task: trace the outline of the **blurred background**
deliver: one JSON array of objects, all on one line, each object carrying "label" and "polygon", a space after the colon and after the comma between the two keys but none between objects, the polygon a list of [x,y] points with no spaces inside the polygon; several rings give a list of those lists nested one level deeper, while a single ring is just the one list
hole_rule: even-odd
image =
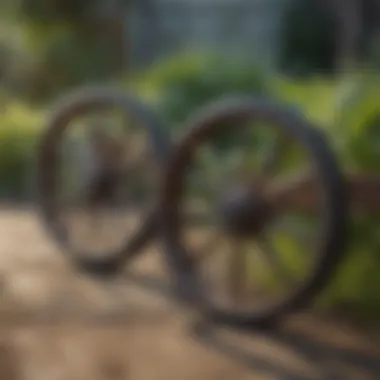
[{"label": "blurred background", "polygon": [[[44,125],[45,112],[54,99],[71,89],[86,84],[112,82],[138,92],[156,111],[168,126],[172,135],[180,134],[180,125],[196,108],[224,93],[264,93],[298,108],[329,134],[344,171],[375,172],[380,170],[380,81],[380,3],[375,0],[350,1],[290,0],[140,0],[87,1],[67,0],[5,0],[1,2],[0,25],[0,95],[1,99],[0,132],[0,197],[17,201],[25,201],[33,198],[32,179],[36,139]],[[375,321],[380,317],[380,284],[377,278],[380,269],[379,226],[374,220],[362,220],[358,218],[350,248],[350,257],[328,296],[331,305],[342,304],[367,317],[376,312]]]},{"label": "blurred background", "polygon": [[[380,0],[87,0],[1,0],[0,8],[0,199],[22,205],[34,199],[33,172],[36,144],[44,125],[46,114],[53,101],[65,92],[86,84],[113,83],[135,92],[157,113],[174,139],[181,131],[182,122],[201,105],[226,93],[251,93],[265,95],[292,106],[325,131],[345,172],[380,173]],[[353,215],[348,253],[337,276],[316,307],[331,312],[348,315],[364,325],[377,325],[380,319],[380,215],[359,215]]]}]

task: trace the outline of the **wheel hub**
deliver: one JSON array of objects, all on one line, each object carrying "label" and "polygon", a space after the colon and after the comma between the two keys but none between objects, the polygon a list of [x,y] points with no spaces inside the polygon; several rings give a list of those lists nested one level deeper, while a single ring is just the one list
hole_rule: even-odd
[{"label": "wheel hub", "polygon": [[102,170],[91,182],[88,191],[88,201],[92,204],[102,204],[111,203],[114,197],[116,188],[120,180],[119,176],[115,173],[109,170]]},{"label": "wheel hub", "polygon": [[224,195],[220,203],[220,212],[223,226],[230,232],[241,237],[248,237],[258,233],[263,229],[271,214],[269,204],[265,199],[261,191],[255,188],[250,187],[246,185],[239,185],[229,188]]}]

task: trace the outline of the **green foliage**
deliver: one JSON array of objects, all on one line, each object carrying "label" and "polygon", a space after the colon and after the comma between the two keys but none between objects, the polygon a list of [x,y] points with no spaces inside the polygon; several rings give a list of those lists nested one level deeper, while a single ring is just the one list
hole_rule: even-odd
[{"label": "green foliage", "polygon": [[[13,5],[7,0],[0,10],[0,83],[9,91],[26,101],[38,102],[47,100],[58,92],[64,91],[69,88],[90,82],[98,82],[107,80],[121,72],[121,28],[118,23],[119,19],[110,19],[116,15],[106,11],[111,6],[110,2],[87,0],[82,1],[72,0],[22,0]],[[120,0],[120,7],[123,7],[128,0]]]},{"label": "green foliage", "polygon": [[330,286],[322,295],[319,301],[319,306],[328,310],[335,310],[358,320],[358,322],[371,323],[377,323],[380,317],[380,300],[378,296],[380,291],[380,283],[378,279],[380,267],[380,221],[379,216],[356,216],[350,231],[348,249],[343,261],[340,266],[337,274]]},{"label": "green foliage", "polygon": [[19,90],[25,85],[25,80],[32,64],[32,57],[33,55],[29,50],[25,42],[23,30],[18,26],[9,21],[10,22],[0,22],[0,88],[4,91],[18,95]]},{"label": "green foliage", "polygon": [[28,99],[44,100],[49,99],[52,95],[89,82],[105,81],[110,75],[116,65],[116,57],[108,41],[100,40],[95,41],[76,34],[74,30],[62,29],[40,47],[38,64],[32,74],[26,95]]},{"label": "green foliage", "polygon": [[302,111],[310,121],[323,128],[328,128],[330,132],[333,125],[336,119],[337,113],[336,95],[337,91],[337,87],[336,82],[325,78],[317,77],[301,80],[295,80],[288,77],[279,77],[274,80],[272,84],[273,95],[281,101],[293,105]]},{"label": "green foliage", "polygon": [[83,21],[89,8],[95,1],[89,0],[83,0],[79,1],[75,0],[22,0],[20,3],[20,10],[25,16],[29,20],[36,23],[40,23],[50,27],[52,24],[65,22],[76,23]]},{"label": "green foliage", "polygon": [[30,196],[32,178],[31,178],[35,154],[35,146],[38,135],[38,131],[42,119],[40,114],[25,107],[15,102],[9,102],[1,116],[0,121],[0,177],[2,180],[0,184],[0,197],[5,197],[9,199],[24,199]]},{"label": "green foliage", "polygon": [[267,92],[268,81],[264,72],[252,62],[242,59],[233,59],[223,56],[208,54],[188,54],[176,56],[160,63],[153,68],[144,79],[144,83],[149,83],[157,95],[156,104],[160,114],[172,126],[185,120],[199,107],[226,94],[236,93],[241,94],[262,94]]},{"label": "green foliage", "polygon": [[362,172],[380,172],[380,89],[380,78],[376,75],[372,75],[363,78],[354,96],[343,104],[342,116],[339,131],[345,138],[344,155],[347,165],[354,170]]},{"label": "green foliage", "polygon": [[380,128],[379,124],[380,110],[380,93],[379,78],[373,72],[368,74],[344,79],[340,82],[318,78],[299,81],[284,79],[277,80],[273,87],[276,95],[281,100],[295,105],[300,108],[309,120],[325,129],[332,139],[333,147],[336,151],[345,171],[372,172],[380,172]]},{"label": "green foliage", "polygon": [[[183,55],[173,57],[160,63],[153,68],[144,79],[144,83],[149,83],[154,92],[158,95],[155,102],[159,114],[170,128],[170,133],[175,135],[183,132],[177,127],[202,106],[227,94],[250,95],[261,95],[269,92],[268,79],[263,71],[256,65],[248,60],[240,59],[232,59],[224,56],[209,54],[194,54],[188,53]],[[216,152],[222,153],[232,145],[238,145],[239,136],[230,125],[226,124],[222,131],[214,138],[213,143]]]}]

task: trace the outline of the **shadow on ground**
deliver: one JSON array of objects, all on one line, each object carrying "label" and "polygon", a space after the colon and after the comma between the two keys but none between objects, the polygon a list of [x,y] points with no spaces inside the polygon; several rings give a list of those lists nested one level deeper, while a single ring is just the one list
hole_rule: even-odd
[{"label": "shadow on ground", "polygon": [[[379,343],[375,338],[360,335],[347,326],[308,315],[294,318],[290,323],[271,329],[253,329],[249,331],[239,331],[216,326],[203,321],[198,321],[192,324],[189,331],[191,336],[200,344],[230,360],[234,361],[252,371],[265,373],[272,378],[279,379],[305,380],[312,379],[335,380],[380,379],[380,348]],[[134,276],[133,279],[137,284],[170,297],[170,290],[168,286],[157,278],[145,276]]]},{"label": "shadow on ground", "polygon": [[[0,380],[11,380],[88,380],[268,380],[363,380],[380,379],[380,360],[379,345],[373,336],[366,336],[343,324],[306,314],[294,316],[276,330],[236,331],[209,325],[203,322],[195,322],[194,315],[170,298],[170,289],[162,277],[153,277],[159,273],[160,256],[150,251],[143,255],[146,260],[141,266],[143,275],[134,269],[121,284],[103,284],[77,275],[42,232],[34,213],[9,211],[0,215],[0,290],[0,338]],[[83,321],[68,322],[76,316]],[[15,309],[21,311],[16,319]],[[29,313],[35,313],[35,321]]]},{"label": "shadow on ground", "polygon": [[[279,351],[279,347],[283,347],[276,357],[268,358],[263,358],[261,354],[241,345],[233,339],[227,337],[214,328],[197,325],[194,329],[194,335],[198,341],[230,359],[234,360],[255,372],[259,370],[271,375],[277,379],[295,379],[303,380],[310,379],[337,380],[360,379],[378,379],[380,375],[380,356],[355,349],[319,342],[298,332],[283,331],[251,332],[256,337],[265,340]],[[300,374],[300,368],[293,370],[289,368],[289,362],[278,364],[285,361],[280,358],[286,352],[290,352],[311,369],[310,373]]]},{"label": "shadow on ground", "polygon": [[[76,367],[72,374],[82,373],[83,379],[121,380],[126,379],[172,379],[227,380],[238,379],[321,380],[363,380],[380,378],[380,356],[374,341],[342,325],[317,319],[309,315],[295,316],[292,320],[276,329],[239,331],[213,325],[187,317],[177,309],[168,309],[163,313],[161,307],[136,311],[136,318],[119,319],[117,324],[113,318],[105,324],[85,323],[69,326],[53,320],[51,324],[25,325],[20,324],[9,329],[4,324],[0,330],[0,379],[13,380],[32,380],[45,376],[48,380],[74,378],[54,376],[54,368],[60,367],[63,372],[74,363]],[[130,275],[129,280],[154,298],[168,299],[170,288],[163,280],[149,276]],[[144,313],[150,317],[142,317]]]}]

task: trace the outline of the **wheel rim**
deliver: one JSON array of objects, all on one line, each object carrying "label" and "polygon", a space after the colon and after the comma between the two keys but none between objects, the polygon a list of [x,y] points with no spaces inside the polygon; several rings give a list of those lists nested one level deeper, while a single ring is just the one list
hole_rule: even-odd
[{"label": "wheel rim", "polygon": [[[329,205],[334,197],[329,187],[328,179],[321,170],[320,154],[319,147],[321,142],[320,135],[287,112],[276,112],[277,108],[272,106],[266,107],[251,101],[238,101],[226,106],[221,106],[215,110],[206,107],[206,112],[189,125],[190,131],[179,144],[171,160],[162,192],[162,208],[165,240],[169,253],[169,260],[181,277],[187,272],[192,279],[193,284],[187,286],[200,286],[198,294],[207,308],[215,309],[219,313],[231,315],[235,314],[247,317],[268,315],[274,310],[297,298],[313,282],[332,242],[331,231],[336,227],[338,219],[343,219],[342,215],[332,215]],[[191,243],[183,237],[185,221],[183,213],[185,194],[188,186],[186,176],[202,143],[208,144],[223,128],[226,122],[237,132],[241,134],[249,119],[278,125],[277,131],[286,133],[282,137],[289,143],[299,142],[301,147],[306,148],[310,160],[314,181],[313,207],[306,212],[320,212],[320,218],[314,244],[309,240],[309,250],[315,250],[308,270],[290,289],[280,288],[284,291],[281,297],[270,300],[266,299],[258,304],[241,307],[235,303],[216,302],[212,292],[208,292],[207,275],[203,274],[199,261],[200,249],[191,247]],[[282,266],[275,262],[274,249],[266,236],[268,227],[287,209],[286,198],[278,197],[278,190],[286,181],[279,182],[268,191],[268,178],[262,175],[254,177],[250,168],[249,175],[243,174],[243,179],[254,179],[255,189],[264,200],[269,192],[268,203],[277,206],[267,208],[264,214],[270,218],[255,218],[247,221],[246,217],[259,211],[258,205],[265,206],[265,202],[249,202],[240,195],[236,198],[240,206],[234,203],[226,213],[240,209],[237,215],[226,215],[222,224],[220,215],[209,220],[219,221],[223,228],[219,230],[219,238],[212,238],[203,243],[207,248],[202,251],[210,250],[212,242],[222,250],[222,240],[229,236],[235,246],[241,246],[254,239],[256,250],[267,251],[263,257],[271,267],[276,267],[277,277],[289,275]],[[232,288],[244,287],[243,272],[250,264],[237,260],[238,256],[242,259],[242,255],[232,255],[232,260],[229,265]],[[303,202],[300,197],[298,215],[311,200],[304,197]],[[231,229],[232,224],[243,220],[243,224],[236,230]],[[248,298],[259,300],[259,293],[254,294],[248,293]],[[219,167],[226,168],[219,155],[216,161]],[[273,170],[273,158],[267,160],[269,170]],[[284,246],[284,239],[277,238],[277,244]],[[257,229],[257,223],[268,225],[263,229]],[[210,200],[218,200],[218,195],[214,192]],[[227,186],[231,186],[231,174],[227,181]],[[245,136],[243,142],[250,142],[249,137]],[[210,199],[200,206],[203,210]],[[252,231],[240,231],[248,226]],[[245,184],[239,190],[248,188]],[[295,247],[286,249],[292,250],[294,255]],[[306,226],[305,222],[301,222],[300,226]],[[305,256],[305,248],[300,253]],[[232,134],[228,141],[233,142]],[[342,195],[340,189],[335,193]],[[207,176],[209,180],[211,176],[209,171]],[[263,125],[264,131],[269,130]],[[213,264],[214,272],[217,265]],[[260,274],[265,274],[264,268]],[[289,218],[285,225],[289,225]],[[225,183],[218,187],[223,188]],[[196,238],[190,237],[193,242]]]},{"label": "wheel rim", "polygon": [[[98,90],[94,93],[81,92],[80,96],[72,98],[70,102],[58,108],[43,139],[40,150],[38,184],[44,218],[58,243],[79,262],[97,262],[105,264],[112,261],[116,264],[127,257],[122,257],[129,246],[147,224],[147,217],[151,215],[155,205],[155,188],[160,167],[168,147],[163,129],[159,126],[146,110],[126,95],[113,91]],[[71,217],[67,218],[68,204],[63,205],[58,196],[68,182],[67,172],[63,182],[59,183],[63,151],[69,159],[66,163],[66,169],[76,169],[73,178],[82,180],[82,186],[76,189],[82,191],[82,200],[71,203]],[[108,223],[92,223],[92,229],[107,226],[108,230],[101,234],[99,230],[87,235],[87,242],[74,242],[72,238],[73,231],[80,232],[78,226],[67,227],[73,220],[83,226],[85,219],[89,224],[102,215]],[[139,236],[139,247],[134,244],[133,251],[139,250],[145,239]],[[97,137],[89,144],[90,128]],[[105,158],[107,154],[115,158],[105,166]],[[88,190],[98,188],[97,194],[90,195]],[[120,150],[123,166],[115,153]],[[65,143],[72,147],[71,152],[65,151]],[[79,173],[82,163],[90,164]],[[102,191],[107,193],[99,196],[104,200],[96,199]],[[92,165],[96,156],[98,165]],[[102,154],[94,155],[94,151],[101,152],[103,148]],[[84,152],[92,152],[86,158]],[[83,154],[74,156],[73,151]],[[113,219],[112,226],[109,222],[111,215]],[[89,196],[95,199],[89,203]]]}]

